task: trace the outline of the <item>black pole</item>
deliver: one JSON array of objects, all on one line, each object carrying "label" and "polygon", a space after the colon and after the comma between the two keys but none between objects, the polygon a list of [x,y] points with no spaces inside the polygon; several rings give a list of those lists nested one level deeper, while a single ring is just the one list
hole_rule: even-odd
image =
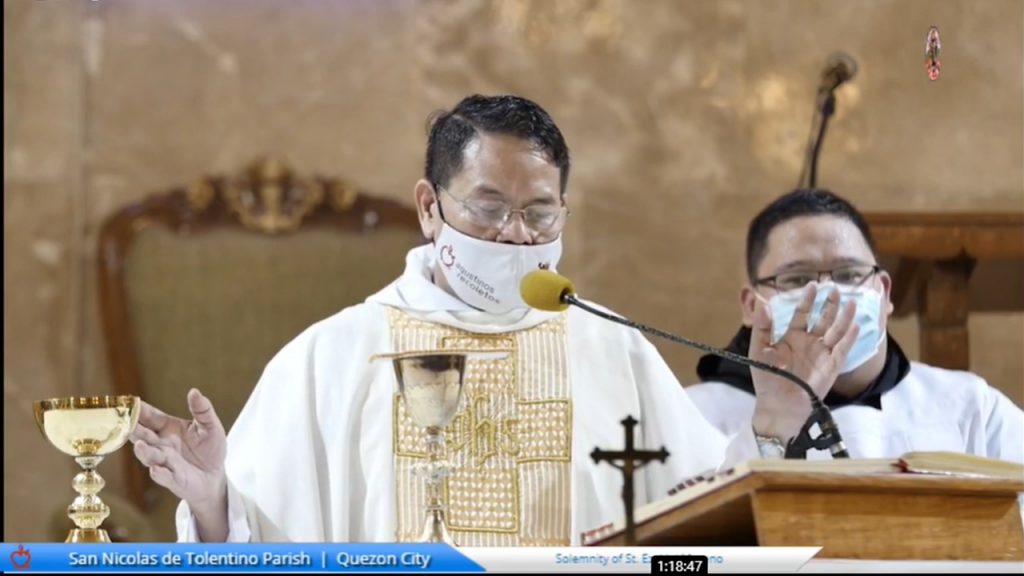
[{"label": "black pole", "polygon": [[835,108],[835,97],[833,92],[829,91],[822,104],[821,115],[821,121],[818,134],[813,149],[810,163],[809,182],[809,188],[813,189],[816,188],[817,176],[817,166],[820,152],[824,139],[829,118],[834,114]]}]

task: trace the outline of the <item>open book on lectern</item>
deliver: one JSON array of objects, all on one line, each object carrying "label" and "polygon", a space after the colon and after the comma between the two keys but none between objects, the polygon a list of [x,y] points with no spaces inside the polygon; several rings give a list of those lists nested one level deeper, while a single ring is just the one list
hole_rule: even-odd
[{"label": "open book on lectern", "polygon": [[[1024,481],[1024,465],[1002,460],[953,452],[909,452],[896,459],[843,459],[821,460],[771,459],[752,459],[726,470],[706,473],[683,481],[665,498],[637,508],[635,512],[635,521],[638,526],[649,520],[732,484],[753,474],[772,472],[849,475],[888,475],[909,474],[932,475],[966,478],[983,478]],[[582,544],[589,545],[625,529],[625,519],[623,514],[616,521],[583,533]]]}]

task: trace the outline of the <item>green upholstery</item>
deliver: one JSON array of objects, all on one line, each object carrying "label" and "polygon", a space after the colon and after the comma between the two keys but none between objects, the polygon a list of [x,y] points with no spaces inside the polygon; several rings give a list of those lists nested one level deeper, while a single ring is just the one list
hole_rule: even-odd
[{"label": "green upholstery", "polygon": [[[424,242],[418,229],[385,228],[362,234],[314,226],[289,235],[265,236],[238,228],[225,228],[189,235],[179,235],[158,226],[140,232],[129,252],[125,268],[125,282],[142,383],[142,398],[170,414],[187,417],[186,393],[195,386],[211,399],[225,425],[229,430],[269,361],[289,341],[313,324],[363,300],[401,275],[407,250]],[[176,499],[166,490],[155,485],[147,517],[159,540],[173,540]]]}]

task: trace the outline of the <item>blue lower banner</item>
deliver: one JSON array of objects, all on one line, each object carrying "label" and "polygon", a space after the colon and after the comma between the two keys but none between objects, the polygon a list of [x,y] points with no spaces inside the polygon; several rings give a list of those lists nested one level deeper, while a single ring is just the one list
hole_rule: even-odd
[{"label": "blue lower banner", "polygon": [[821,547],[609,547],[455,548],[444,545],[412,544],[100,544],[1,543],[0,571],[7,573],[98,573],[121,572],[162,573],[211,572],[230,573],[418,573],[422,572],[475,573],[615,573],[674,574],[838,572],[899,573],[903,572],[990,573],[1024,573],[1024,565],[1019,561],[976,562],[968,561],[893,561],[816,558]]},{"label": "blue lower banner", "polygon": [[2,544],[4,571],[77,572],[131,572],[148,571],[171,572],[461,572],[485,572],[484,568],[449,546],[441,544],[147,544],[59,544],[55,543],[13,544]]},{"label": "blue lower banner", "polygon": [[440,544],[273,544],[269,543],[227,544],[125,543],[105,544],[3,543],[0,565],[5,573],[20,572],[229,572],[300,573],[304,572],[473,573],[486,572],[511,573],[660,573],[684,571],[694,573],[760,572],[796,573],[821,550],[817,547],[631,547],[455,548]]}]

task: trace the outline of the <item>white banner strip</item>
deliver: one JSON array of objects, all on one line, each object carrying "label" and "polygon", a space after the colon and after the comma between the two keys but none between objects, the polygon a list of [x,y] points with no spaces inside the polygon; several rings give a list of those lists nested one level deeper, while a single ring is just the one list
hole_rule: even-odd
[{"label": "white banner strip", "polygon": [[820,551],[821,547],[710,547],[594,547],[558,548],[458,548],[459,552],[484,567],[488,572],[505,573],[651,573],[653,556],[707,556],[708,573],[795,573]]},{"label": "white banner strip", "polygon": [[1018,561],[944,561],[922,560],[855,560],[833,559],[812,559],[799,572],[804,573],[877,573],[888,574],[911,573],[944,573],[967,574],[987,573],[1024,574],[1024,562]]}]

